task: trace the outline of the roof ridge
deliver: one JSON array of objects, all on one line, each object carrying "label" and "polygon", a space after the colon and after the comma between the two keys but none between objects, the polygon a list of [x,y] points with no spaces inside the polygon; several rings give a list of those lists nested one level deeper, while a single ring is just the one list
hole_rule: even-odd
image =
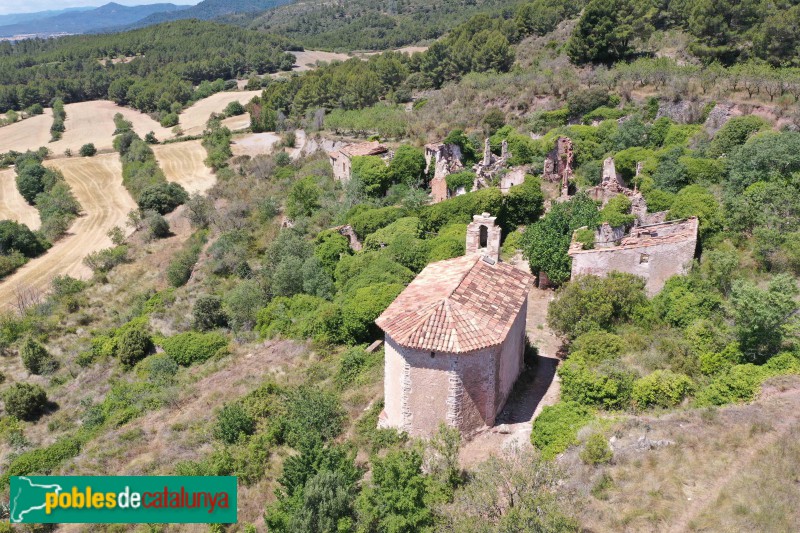
[{"label": "roof ridge", "polygon": [[444,299],[444,300],[448,300],[454,295],[466,278],[472,271],[480,260],[482,256],[476,255],[474,256],[464,256],[473,259],[473,263],[462,275],[461,273],[458,281]]}]

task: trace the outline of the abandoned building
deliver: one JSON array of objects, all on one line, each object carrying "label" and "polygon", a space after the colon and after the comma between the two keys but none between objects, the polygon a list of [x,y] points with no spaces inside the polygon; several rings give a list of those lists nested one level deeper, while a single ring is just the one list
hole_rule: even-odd
[{"label": "abandoned building", "polygon": [[441,423],[457,428],[468,438],[484,427],[493,425],[523,367],[528,292],[533,280],[531,275],[499,260],[500,229],[488,212],[474,218],[467,231],[467,252],[465,256],[429,264],[380,316],[375,323],[385,332],[385,404],[379,423],[381,427],[393,427],[415,436],[428,437],[434,434]]},{"label": "abandoned building", "polygon": [[565,198],[568,194],[569,183],[573,175],[574,156],[572,139],[565,137],[559,137],[554,148],[545,158],[543,169],[543,176],[545,180],[552,182],[559,182],[561,185],[561,197]]},{"label": "abandoned building", "polygon": [[445,200],[449,197],[449,193],[446,182],[446,177],[451,174],[465,170],[462,161],[462,154],[459,146],[454,144],[437,143],[425,144],[426,174],[430,171],[432,164],[434,169],[434,175],[431,181],[431,195],[433,203],[437,203]]},{"label": "abandoned building", "polygon": [[[667,211],[649,213],[645,199],[642,193],[635,188],[631,189],[626,186],[621,176],[617,171],[613,157],[608,157],[603,163],[601,184],[587,189],[586,193],[594,200],[600,203],[601,207],[606,205],[612,198],[620,194],[625,194],[631,201],[631,212],[635,217],[635,225],[639,226],[663,223],[666,219]],[[641,166],[637,164],[637,176]]]},{"label": "abandoned building", "polygon": [[359,156],[382,156],[386,158],[390,155],[388,148],[377,141],[371,141],[363,143],[352,144],[339,149],[328,154],[333,171],[334,177],[337,181],[348,182],[351,176],[352,166],[352,158]]},{"label": "abandoned building", "polygon": [[661,290],[668,279],[673,276],[686,274],[690,268],[696,253],[699,222],[695,216],[684,220],[670,221],[647,225],[635,226],[628,235],[624,235],[624,228],[611,228],[607,223],[600,227],[595,234],[595,241],[592,249],[583,249],[583,245],[573,239],[568,253],[572,259],[571,277],[588,274],[604,276],[612,271],[625,272],[645,278],[647,295],[653,296]]}]

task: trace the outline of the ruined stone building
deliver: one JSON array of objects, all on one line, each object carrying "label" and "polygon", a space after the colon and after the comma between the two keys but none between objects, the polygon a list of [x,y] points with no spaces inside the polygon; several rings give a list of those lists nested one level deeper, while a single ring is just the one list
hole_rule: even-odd
[{"label": "ruined stone building", "polygon": [[[621,176],[616,170],[613,157],[608,157],[603,163],[602,179],[599,185],[590,188],[585,191],[591,198],[600,203],[601,207],[606,205],[612,198],[620,194],[626,195],[631,201],[631,212],[635,217],[635,226],[663,223],[666,219],[666,212],[649,213],[645,199],[641,192],[635,188],[631,189],[626,186]],[[637,164],[637,175],[640,168]]]},{"label": "ruined stone building", "polygon": [[437,203],[445,200],[450,197],[446,181],[446,177],[451,174],[465,170],[462,161],[462,154],[459,146],[454,144],[434,143],[425,145],[426,173],[430,171],[431,165],[433,165],[434,171],[434,175],[431,181],[431,194],[433,203]]},{"label": "ruined stone building", "polygon": [[688,273],[696,253],[699,223],[696,217],[687,219],[634,227],[628,235],[621,234],[619,228],[610,228],[607,223],[597,231],[593,249],[584,250],[582,244],[573,240],[568,253],[572,259],[572,277],[589,274],[603,276],[612,271],[624,272],[640,276],[646,280],[646,290],[649,296],[653,296],[662,289],[667,279],[675,275],[683,275]]},{"label": "ruined stone building", "polygon": [[500,229],[489,215],[485,213],[475,217],[467,232],[467,252],[465,256],[433,263],[427,266],[375,322],[385,333],[385,406],[378,423],[383,427],[394,427],[413,436],[429,437],[435,433],[441,423],[457,428],[468,437],[484,427],[493,425],[522,369],[526,334],[526,316],[528,292],[533,280],[531,275],[510,265],[498,261],[500,242]]},{"label": "ruined stone building", "polygon": [[560,183],[561,187],[561,197],[564,198],[568,196],[568,191],[569,183],[573,176],[574,155],[573,148],[573,144],[570,138],[566,137],[559,137],[556,142],[556,146],[545,158],[543,169],[543,176],[545,180]]},{"label": "ruined stone building", "polygon": [[387,147],[381,144],[377,141],[368,142],[348,145],[335,151],[328,153],[335,180],[346,182],[350,180],[352,168],[352,158],[358,156],[384,156],[386,159],[390,155]]}]

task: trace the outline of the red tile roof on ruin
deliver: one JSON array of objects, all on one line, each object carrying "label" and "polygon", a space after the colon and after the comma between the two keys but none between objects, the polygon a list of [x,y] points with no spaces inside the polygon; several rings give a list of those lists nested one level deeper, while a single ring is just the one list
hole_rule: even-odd
[{"label": "red tile roof on ruin", "polygon": [[346,156],[349,158],[360,156],[378,155],[386,153],[388,151],[387,147],[381,144],[377,140],[363,143],[349,145],[339,149],[338,151],[331,152],[327,155],[335,159],[342,155]]},{"label": "red tile roof on ruin", "polygon": [[579,249],[573,242],[568,252],[570,256],[578,254],[606,252],[626,249],[655,246],[664,244],[697,241],[699,222],[697,217],[692,217],[687,219],[671,221],[632,228],[631,233],[622,238],[619,245],[586,250]]},{"label": "red tile roof on ruin", "polygon": [[375,322],[399,345],[414,349],[463,353],[501,344],[508,334],[526,298],[533,279],[531,275],[505,263],[489,264],[479,256],[465,256],[429,264],[395,300]]}]

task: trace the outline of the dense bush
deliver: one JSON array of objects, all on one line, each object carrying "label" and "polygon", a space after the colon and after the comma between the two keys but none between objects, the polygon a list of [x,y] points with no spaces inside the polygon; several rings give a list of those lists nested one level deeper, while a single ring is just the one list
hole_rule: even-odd
[{"label": "dense bush", "polygon": [[42,163],[46,150],[44,154],[29,152],[16,159],[17,187],[21,195],[30,203],[35,205],[39,211],[41,222],[40,232],[48,239],[55,240],[68,230],[71,221],[80,213],[80,206],[74,197],[60,172],[56,170],[47,168]]},{"label": "dense bush", "polygon": [[520,226],[526,226],[536,222],[544,212],[544,196],[541,190],[541,181],[534,176],[526,175],[525,180],[522,184],[511,187],[503,200],[502,217],[499,221],[505,233],[510,233]]},{"label": "dense bush", "polygon": [[222,308],[222,302],[219,297],[211,295],[205,295],[198,297],[194,305],[192,313],[194,327],[200,331],[206,331],[227,325],[227,318]]},{"label": "dense bush", "polygon": [[239,404],[226,404],[218,414],[216,424],[214,428],[214,437],[228,444],[235,444],[244,436],[248,436],[254,433],[256,426],[255,419],[250,416]]},{"label": "dense bush", "polygon": [[578,430],[588,424],[592,418],[592,414],[588,408],[575,402],[562,401],[551,406],[545,406],[534,422],[531,435],[531,443],[540,450],[544,459],[551,459],[564,451],[570,446],[578,443],[577,434]]},{"label": "dense bush", "polygon": [[23,344],[20,350],[20,354],[23,364],[27,370],[33,374],[43,374],[52,372],[57,368],[58,364],[44,346],[29,337]]},{"label": "dense bush", "polygon": [[154,350],[153,342],[149,334],[141,328],[135,327],[131,327],[125,329],[118,337],[116,343],[116,353],[124,367],[131,368],[138,362],[143,359]]},{"label": "dense bush", "polygon": [[669,370],[656,370],[656,371],[634,382],[632,395],[635,405],[640,408],[644,408],[656,406],[667,408],[677,405],[694,390],[694,384],[688,376],[674,373]]},{"label": "dense bush", "polygon": [[142,211],[151,210],[163,215],[172,211],[177,207],[187,202],[189,198],[188,192],[179,184],[172,182],[163,182],[150,185],[141,190],[138,200],[138,205]]},{"label": "dense bush", "polygon": [[83,441],[77,437],[61,437],[48,446],[27,451],[22,453],[11,460],[6,470],[0,478],[0,486],[7,486],[11,476],[17,476],[34,474],[49,474],[65,461],[79,454]]},{"label": "dense bush", "polygon": [[348,217],[348,222],[353,228],[359,238],[363,239],[370,234],[390,224],[404,215],[404,210],[394,207],[385,207],[383,208],[360,210],[351,213]]},{"label": "dense bush", "polygon": [[730,155],[736,147],[744,144],[750,136],[758,132],[769,128],[769,123],[761,117],[754,115],[731,117],[715,135],[709,147],[708,154],[711,157],[717,157],[725,155]]},{"label": "dense bush", "polygon": [[503,196],[498,188],[489,188],[469,193],[426,207],[421,211],[419,216],[425,231],[434,232],[447,225],[455,223],[471,223],[473,215],[487,212],[497,216],[500,212],[503,204]]},{"label": "dense bush", "polygon": [[86,144],[82,145],[79,151],[79,155],[82,157],[89,157],[94,156],[97,152],[95,145],[91,143]]},{"label": "dense bush", "polygon": [[209,333],[185,332],[165,339],[161,342],[161,346],[167,354],[174,358],[177,363],[183,366],[189,366],[193,364],[203,362],[212,357],[222,349],[228,345],[228,341],[223,335],[216,333]]},{"label": "dense bush", "polygon": [[93,272],[102,274],[108,272],[116,266],[125,262],[128,258],[128,246],[122,245],[104,249],[92,253],[84,258],[83,263],[89,267]]},{"label": "dense bush", "polygon": [[370,341],[379,336],[379,330],[374,323],[375,320],[404,289],[404,285],[393,283],[377,283],[353,291],[342,306],[342,327],[346,338],[350,339],[350,342],[359,342]]},{"label": "dense bush", "polygon": [[207,152],[206,165],[217,171],[227,166],[228,161],[232,155],[230,145],[232,133],[227,127],[222,126],[218,119],[210,121],[207,129],[204,133],[202,144],[205,148]]},{"label": "dense bush", "polygon": [[0,220],[0,254],[4,255],[8,255],[15,251],[20,253],[29,258],[36,257],[45,251],[46,247],[44,243],[25,225],[9,220]]},{"label": "dense bush", "polygon": [[592,365],[578,354],[573,354],[559,368],[558,373],[561,379],[561,396],[564,401],[574,401],[583,405],[601,407],[607,409],[623,409],[629,407],[635,376],[630,371],[613,361],[606,361],[598,365]]},{"label": "dense bush", "polygon": [[625,348],[625,343],[621,336],[602,331],[594,330],[583,334],[576,338],[572,345],[571,350],[571,354],[579,354],[588,362],[594,364],[598,364],[604,361],[618,358]]},{"label": "dense bush", "polygon": [[5,404],[5,410],[7,414],[22,420],[31,421],[35,420],[43,413],[47,406],[48,401],[47,396],[43,388],[38,385],[26,383],[14,383],[4,392],[3,397]]},{"label": "dense bush", "polygon": [[342,432],[345,414],[336,396],[315,387],[301,386],[289,392],[286,402],[286,413],[283,423],[285,442],[296,449],[307,449],[316,443],[328,441],[338,436]]},{"label": "dense bush", "polygon": [[617,325],[631,320],[649,304],[644,291],[644,280],[633,275],[625,273],[612,272],[605,278],[590,275],[577,277],[558,291],[555,299],[548,308],[548,323],[558,332],[574,338],[581,334],[594,330],[611,330]]}]

